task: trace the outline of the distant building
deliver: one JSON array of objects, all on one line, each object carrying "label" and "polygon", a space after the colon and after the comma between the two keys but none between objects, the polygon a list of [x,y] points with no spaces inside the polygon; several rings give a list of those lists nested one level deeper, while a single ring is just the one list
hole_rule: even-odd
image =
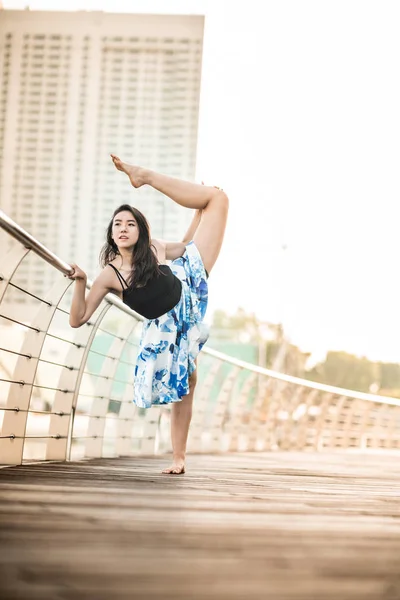
[{"label": "distant building", "polygon": [[[77,262],[93,277],[98,270],[98,254],[104,240],[105,229],[114,209],[123,202],[133,204],[143,211],[149,219],[154,237],[176,240],[181,238],[191,218],[191,212],[176,205],[151,189],[134,190],[125,176],[114,169],[108,154],[113,151],[125,159],[176,176],[193,180],[195,171],[203,36],[203,17],[120,14],[93,12],[55,12],[2,10],[0,17],[0,186],[1,209],[62,258]],[[23,270],[24,282],[33,293],[42,294],[49,286],[48,276],[38,267]]]}]

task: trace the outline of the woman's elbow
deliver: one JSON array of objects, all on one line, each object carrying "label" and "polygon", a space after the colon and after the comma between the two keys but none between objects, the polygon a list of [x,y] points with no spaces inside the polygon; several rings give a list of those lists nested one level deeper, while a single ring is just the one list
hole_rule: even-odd
[{"label": "woman's elbow", "polygon": [[69,322],[70,327],[74,328],[78,328],[82,326],[86,321],[84,320],[79,320],[75,318],[70,315]]}]

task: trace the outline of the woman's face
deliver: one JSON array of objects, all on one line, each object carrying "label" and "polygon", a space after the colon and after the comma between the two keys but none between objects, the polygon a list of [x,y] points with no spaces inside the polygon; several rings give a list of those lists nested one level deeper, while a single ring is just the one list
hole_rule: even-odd
[{"label": "woman's face", "polygon": [[130,211],[123,211],[118,213],[113,219],[112,232],[112,237],[118,248],[130,249],[137,243],[139,236],[139,229],[135,219]]}]

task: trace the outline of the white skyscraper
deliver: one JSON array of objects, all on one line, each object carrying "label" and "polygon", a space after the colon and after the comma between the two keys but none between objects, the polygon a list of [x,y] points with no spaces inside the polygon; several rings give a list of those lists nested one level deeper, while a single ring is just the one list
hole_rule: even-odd
[{"label": "white skyscraper", "polygon": [[[98,255],[104,240],[105,229],[114,209],[123,202],[137,206],[149,218],[153,236],[171,240],[180,240],[191,217],[190,211],[175,205],[158,193],[146,188],[134,191],[125,175],[116,171],[109,157],[111,151],[124,159],[176,176],[193,179],[195,171],[204,17],[118,14],[91,12],[54,12],[1,10],[0,15],[0,182],[0,205],[5,212],[62,258],[76,261],[93,277],[98,269]],[[26,275],[26,286],[39,294],[49,285],[44,276],[32,269]]]}]

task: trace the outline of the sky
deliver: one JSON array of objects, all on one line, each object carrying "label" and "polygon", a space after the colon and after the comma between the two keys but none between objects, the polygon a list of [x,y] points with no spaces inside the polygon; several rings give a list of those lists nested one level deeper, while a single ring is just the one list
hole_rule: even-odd
[{"label": "sky", "polygon": [[[230,216],[222,252],[210,279],[210,312],[219,307],[233,313],[239,306],[268,322],[282,322],[290,340],[319,360],[327,350],[343,350],[377,360],[400,362],[399,206],[400,122],[400,35],[400,3],[392,0],[258,0],[128,0],[62,0],[56,1],[31,0],[30,9],[101,10],[112,12],[131,12],[205,14],[205,28],[197,169],[196,180],[223,187],[230,197]],[[3,0],[4,8],[23,8],[28,1]]]}]

